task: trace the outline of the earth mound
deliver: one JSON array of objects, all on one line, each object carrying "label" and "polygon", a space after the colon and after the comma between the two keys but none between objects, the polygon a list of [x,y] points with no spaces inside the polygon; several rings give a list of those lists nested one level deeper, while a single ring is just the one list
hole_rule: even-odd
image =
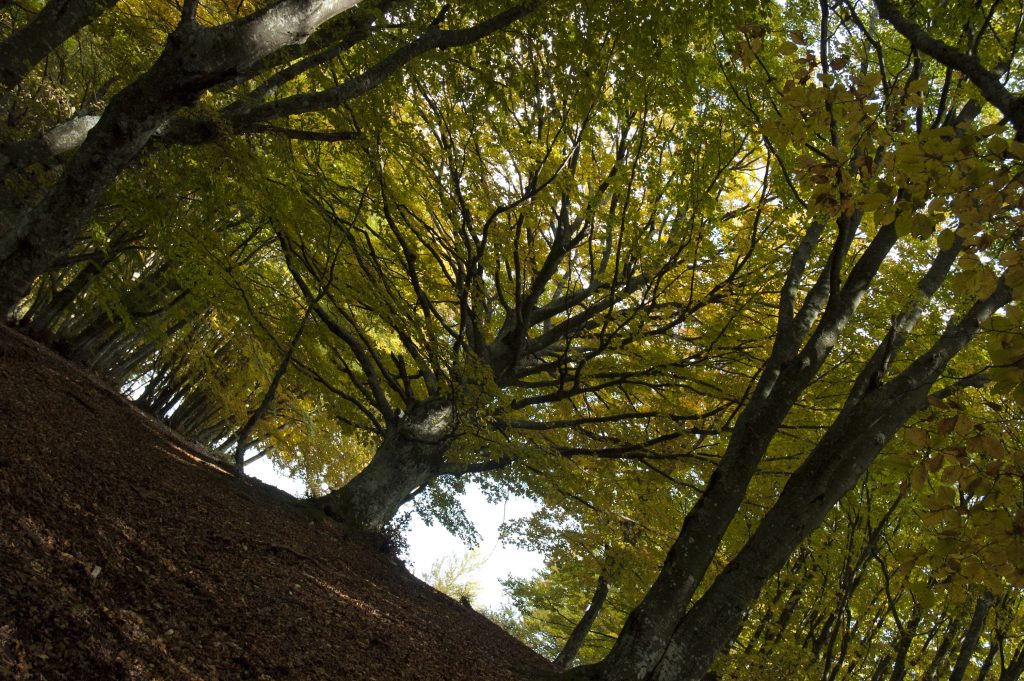
[{"label": "earth mound", "polygon": [[552,669],[546,662],[481,615],[422,584],[397,561],[358,536],[346,536],[335,523],[311,515],[287,495],[254,480],[237,480],[203,454],[80,369],[11,330],[0,326],[0,679],[288,679],[513,681]]}]

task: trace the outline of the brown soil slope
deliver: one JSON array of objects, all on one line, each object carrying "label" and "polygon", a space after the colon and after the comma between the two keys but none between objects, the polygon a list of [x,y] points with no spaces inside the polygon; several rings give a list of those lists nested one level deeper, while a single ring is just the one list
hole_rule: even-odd
[{"label": "brown soil slope", "polygon": [[512,680],[549,666],[483,617],[417,581],[398,563],[327,521],[312,520],[284,495],[256,482],[236,480],[190,451],[188,446],[78,369],[0,325],[0,679],[333,679]]}]

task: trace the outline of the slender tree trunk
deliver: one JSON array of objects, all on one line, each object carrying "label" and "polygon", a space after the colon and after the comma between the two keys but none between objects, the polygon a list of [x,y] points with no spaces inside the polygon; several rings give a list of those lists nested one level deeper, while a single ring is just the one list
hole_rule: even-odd
[{"label": "slender tree trunk", "polygon": [[906,662],[909,652],[909,650],[915,636],[916,629],[922,619],[919,614],[907,624],[901,633],[896,646],[896,658],[893,664],[892,672],[889,677],[889,681],[903,681],[906,674]]},{"label": "slender tree trunk", "polygon": [[68,284],[59,290],[54,292],[45,300],[39,298],[26,314],[19,322],[30,336],[37,339],[45,337],[54,337],[55,320],[66,312],[68,308],[81,292],[102,272],[102,268],[106,263],[97,263],[89,260],[85,265]]},{"label": "slender tree trunk", "polygon": [[259,406],[252,413],[237,434],[234,455],[234,466],[236,474],[243,475],[245,466],[245,453],[250,444],[250,436],[257,425],[269,409],[275,397],[279,384],[288,370],[292,358],[310,315],[310,310],[307,309],[296,332],[292,338],[281,361],[278,366],[264,395]]},{"label": "slender tree trunk", "polygon": [[985,681],[986,678],[991,668],[998,648],[993,641],[989,641],[988,650],[975,681]]},{"label": "slender tree trunk", "polygon": [[553,662],[559,668],[567,668],[575,661],[584,642],[600,612],[608,594],[609,586],[603,574],[598,579],[597,585],[590,602],[584,614],[574,628],[567,640],[565,645]]},{"label": "slender tree trunk", "polygon": [[1024,643],[1022,643],[1011,660],[1010,664],[1003,669],[999,677],[998,681],[1018,681],[1024,673]]},{"label": "slender tree trunk", "polygon": [[889,654],[885,654],[882,658],[880,658],[871,677],[870,681],[882,681],[885,671],[888,667],[890,660]]},{"label": "slender tree trunk", "polygon": [[992,600],[990,595],[986,593],[978,598],[970,624],[966,633],[957,658],[948,681],[963,681],[969,663],[978,644]]},{"label": "slender tree trunk", "polygon": [[[938,647],[926,672],[923,677],[927,681],[936,681],[936,674],[939,667],[943,665],[952,648],[954,633],[958,632],[959,627],[959,623],[954,620],[947,629]],[[929,648],[930,641],[926,640],[923,645],[924,651],[921,656],[923,658],[924,654]]]},{"label": "slender tree trunk", "polygon": [[[990,296],[976,303],[959,320],[950,323],[939,339],[889,383],[868,385],[872,364],[866,365],[840,414],[788,481],[774,506],[769,510],[749,541],[696,603],[681,618],[677,612],[663,613],[663,619],[650,622],[630,616],[622,633],[630,645],[618,647],[598,666],[580,673],[606,681],[646,680],[659,681],[684,681],[701,679],[721,650],[730,643],[767,580],[782,567],[799,544],[822,523],[828,512],[856,483],[882,449],[911,416],[927,406],[929,391],[951,358],[969,344],[985,321],[1012,298],[1009,290],[1002,282]],[[688,546],[701,538],[688,534],[685,528],[673,548],[686,553]],[[650,591],[639,610],[650,607]],[[679,588],[693,589],[694,585],[684,581]],[[666,620],[672,629],[665,635]]]}]

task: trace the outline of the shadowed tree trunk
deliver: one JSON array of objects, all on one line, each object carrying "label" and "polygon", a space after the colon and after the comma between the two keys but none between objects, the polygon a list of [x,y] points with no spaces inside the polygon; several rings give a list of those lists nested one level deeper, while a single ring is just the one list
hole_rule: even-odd
[{"label": "shadowed tree trunk", "polygon": [[[839,415],[790,479],[746,545],[689,611],[685,607],[703,576],[727,526],[737,510],[756,466],[786,411],[812,379],[803,372],[816,371],[846,321],[829,318],[828,311],[850,306],[841,316],[851,315],[858,301],[852,299],[829,306],[818,328],[795,362],[766,367],[753,398],[738,421],[729,448],[699,501],[689,514],[657,581],[629,618],[613,651],[604,662],[580,672],[581,677],[613,681],[675,681],[700,679],[737,632],[747,611],[765,584],[859,478],[882,449],[911,416],[928,406],[928,392],[948,362],[972,341],[984,321],[1012,299],[1009,288],[1001,281],[991,295],[975,304],[959,321],[951,322],[936,342],[889,383],[878,382],[879,369],[888,363],[887,357],[924,312],[919,300],[893,321],[893,330],[862,369]],[[842,300],[851,286],[863,291],[894,242],[885,243],[884,227],[854,267],[838,298]],[[918,283],[919,290],[929,299],[948,275],[959,246],[941,251]],[[776,351],[788,336],[782,329]],[[881,240],[881,253],[871,253]],[[776,393],[775,401],[761,402]]]},{"label": "shadowed tree trunk", "polygon": [[1019,681],[1024,673],[1024,644],[1021,644],[1012,658],[1010,662],[1002,671],[997,681]]},{"label": "shadowed tree trunk", "polygon": [[294,353],[310,316],[311,311],[307,309],[303,316],[298,329],[292,338],[268,386],[260,403],[240,429],[236,437],[234,456],[234,467],[236,474],[240,475],[244,474],[244,466],[256,459],[246,460],[245,454],[250,444],[250,437],[260,420],[265,416],[274,400],[281,381],[288,370]]},{"label": "shadowed tree trunk", "polygon": [[29,21],[0,44],[0,84],[8,88],[15,88],[29,72],[52,51],[109,8],[116,4],[117,0],[51,0]]},{"label": "shadowed tree trunk", "polygon": [[984,594],[978,598],[970,624],[964,638],[956,661],[950,674],[949,681],[963,681],[969,663],[978,644],[992,600],[990,594]]},{"label": "shadowed tree trunk", "polygon": [[600,575],[590,602],[585,612],[569,636],[563,648],[555,658],[554,664],[563,669],[569,667],[576,659],[588,634],[601,611],[609,591],[609,586],[604,575]]}]

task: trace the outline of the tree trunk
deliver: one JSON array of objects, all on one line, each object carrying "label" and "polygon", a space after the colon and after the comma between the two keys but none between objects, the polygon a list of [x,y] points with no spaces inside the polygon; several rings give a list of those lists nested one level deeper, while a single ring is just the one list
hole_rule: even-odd
[{"label": "tree trunk", "polygon": [[1019,681],[1024,671],[1024,644],[1021,644],[1014,655],[1010,664],[1003,669],[999,677],[999,681]]},{"label": "tree trunk", "polygon": [[118,0],[49,0],[40,12],[0,44],[0,84],[12,89],[41,61],[52,51],[114,4]]},{"label": "tree trunk", "polygon": [[986,678],[994,660],[998,647],[993,641],[990,640],[987,654],[981,666],[977,677],[974,681],[985,681]]},{"label": "tree trunk", "polygon": [[368,465],[345,485],[315,502],[329,514],[347,525],[370,531],[380,531],[396,514],[401,506],[421,491],[426,485],[444,472],[444,455],[451,442],[454,410],[450,402],[439,400],[429,400],[415,405],[406,413],[388,425],[382,441]]},{"label": "tree trunk", "polygon": [[890,659],[888,652],[879,660],[869,681],[882,681],[885,671],[888,667]]},{"label": "tree trunk", "polygon": [[235,438],[234,462],[235,474],[243,475],[246,462],[245,455],[246,451],[251,444],[250,437],[261,419],[265,416],[276,396],[276,393],[281,381],[288,370],[294,353],[310,316],[310,310],[307,309],[297,331],[293,336],[280,362],[260,403],[241,428]]},{"label": "tree trunk", "polygon": [[610,587],[603,574],[598,579],[596,588],[589,604],[584,614],[572,631],[565,645],[553,662],[556,666],[563,669],[569,667],[577,657],[584,642],[599,614],[603,606]]},{"label": "tree trunk", "polygon": [[186,19],[168,38],[165,49],[148,71],[113,97],[97,124],[91,130],[45,198],[19,215],[0,239],[0,269],[6,273],[0,289],[0,312],[7,313],[27,294],[35,278],[50,269],[61,256],[68,252],[104,191],[123,168],[136,158],[155,132],[181,108],[195,102],[203,92],[231,78],[283,47],[301,43],[322,23],[354,6],[359,0],[282,0],[242,19],[209,29]]},{"label": "tree trunk", "polygon": [[[924,681],[937,681],[937,671],[944,663],[952,648],[954,634],[958,633],[959,627],[959,623],[954,619],[947,629],[932,659],[926,672],[923,676]],[[923,646],[924,651],[921,654],[921,660],[930,648],[930,639],[925,639]]]},{"label": "tree trunk", "polygon": [[896,657],[893,666],[889,681],[903,681],[906,674],[906,662],[909,652],[909,650],[915,636],[916,629],[922,618],[918,615],[907,624],[901,634],[897,644]]},{"label": "tree trunk", "polygon": [[963,681],[968,664],[976,649],[984,626],[988,611],[991,605],[991,597],[987,594],[983,594],[977,601],[972,618],[948,681]]},{"label": "tree trunk", "polygon": [[[859,391],[857,387],[873,369],[870,363],[864,367],[847,402],[835,421],[787,482],[775,505],[769,510],[749,541],[696,603],[683,616],[669,611],[653,622],[633,617],[649,604],[650,593],[627,621],[619,641],[626,639],[630,645],[616,648],[603,663],[580,674],[605,681],[694,681],[701,678],[719,654],[733,639],[747,612],[769,578],[779,570],[801,542],[820,525],[829,511],[855,484],[881,450],[911,416],[927,406],[929,391],[949,361],[975,337],[982,323],[1012,298],[1009,290],[1002,282],[989,297],[974,304],[959,321],[951,322],[937,341],[890,382]],[[697,539],[686,532],[691,513],[672,551],[686,553]],[[678,586],[692,590],[696,585],[686,582]],[[671,626],[667,641],[664,633],[666,622]],[[770,432],[758,436],[770,439]]]}]

